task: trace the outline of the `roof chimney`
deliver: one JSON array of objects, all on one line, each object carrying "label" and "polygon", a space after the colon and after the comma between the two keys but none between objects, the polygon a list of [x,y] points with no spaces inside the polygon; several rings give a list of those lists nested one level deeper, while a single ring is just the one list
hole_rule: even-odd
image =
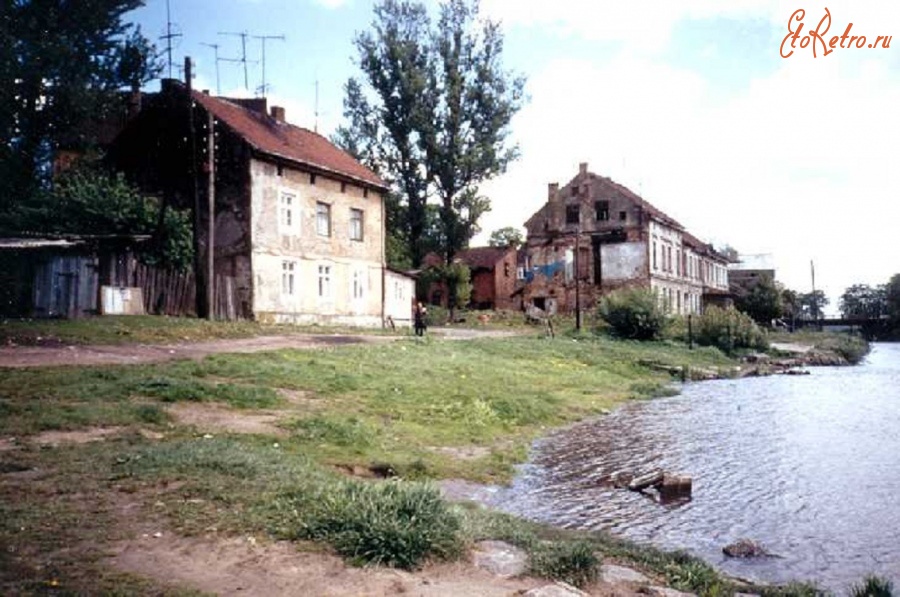
[{"label": "roof chimney", "polygon": [[583,162],[579,164],[579,172],[582,176],[583,175],[587,174],[588,170],[588,164],[587,162]]},{"label": "roof chimney", "polygon": [[280,106],[276,106],[272,105],[270,109],[270,114],[272,118],[278,122],[285,122],[285,108]]},{"label": "roof chimney", "polygon": [[553,201],[558,193],[559,186],[558,182],[548,183],[548,201]]}]

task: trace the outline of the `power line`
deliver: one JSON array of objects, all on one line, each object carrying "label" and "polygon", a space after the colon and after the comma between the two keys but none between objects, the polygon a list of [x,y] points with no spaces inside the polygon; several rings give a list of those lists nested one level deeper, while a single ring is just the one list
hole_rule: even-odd
[{"label": "power line", "polygon": [[253,35],[252,37],[261,41],[262,78],[261,85],[258,90],[259,95],[265,96],[267,91],[266,78],[266,40],[278,40],[285,41],[285,35]]}]

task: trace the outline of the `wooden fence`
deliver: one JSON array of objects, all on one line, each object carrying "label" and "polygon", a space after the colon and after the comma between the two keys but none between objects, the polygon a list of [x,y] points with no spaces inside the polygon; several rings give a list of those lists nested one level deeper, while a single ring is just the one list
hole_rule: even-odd
[{"label": "wooden fence", "polygon": [[[111,281],[112,285],[142,287],[145,310],[148,314],[178,316],[196,316],[196,286],[193,273],[169,270],[138,263],[131,268],[125,268],[130,271],[122,272]],[[236,320],[243,317],[234,277],[215,275],[215,318],[219,320]]]}]

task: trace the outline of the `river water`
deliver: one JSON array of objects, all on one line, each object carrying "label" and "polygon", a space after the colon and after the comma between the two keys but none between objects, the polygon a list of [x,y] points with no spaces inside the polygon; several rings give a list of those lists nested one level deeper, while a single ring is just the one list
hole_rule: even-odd
[{"label": "river water", "polygon": [[[809,376],[778,376],[686,384],[678,397],[631,403],[607,416],[562,430],[537,442],[530,462],[523,466],[512,486],[494,494],[492,505],[515,514],[569,528],[607,530],[624,537],[670,549],[685,549],[730,574],[765,582],[813,580],[823,588],[841,592],[868,573],[876,573],[900,583],[900,344],[878,344],[860,367],[813,367]],[[693,476],[693,497],[687,502],[662,504],[644,495],[610,487],[608,475],[617,470],[644,472],[656,468]],[[722,547],[740,538],[751,538],[779,557],[738,560],[724,557]]]}]

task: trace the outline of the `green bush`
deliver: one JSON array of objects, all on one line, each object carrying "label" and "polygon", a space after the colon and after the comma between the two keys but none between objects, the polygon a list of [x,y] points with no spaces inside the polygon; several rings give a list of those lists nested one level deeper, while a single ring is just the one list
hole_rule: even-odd
[{"label": "green bush", "polygon": [[596,580],[600,561],[595,554],[592,546],[585,542],[555,542],[544,545],[531,555],[530,566],[530,572],[536,576],[565,582],[580,587],[586,586]]},{"label": "green bush", "polygon": [[851,597],[893,597],[893,585],[891,581],[874,575],[866,577],[861,585],[859,584],[852,586],[850,590]]},{"label": "green bush", "polygon": [[644,340],[653,340],[661,338],[667,326],[668,318],[657,294],[651,290],[640,288],[617,290],[601,299],[597,314],[610,326],[611,332],[616,336],[627,339]]},{"label": "green bush", "polygon": [[[733,308],[723,309],[716,307],[708,307],[702,315],[692,315],[693,342],[702,346],[714,346],[729,354],[741,349],[768,350],[768,339],[765,332],[755,323],[751,317]],[[688,342],[688,334],[687,325],[682,321],[672,327],[676,338]]]},{"label": "green bush", "polygon": [[449,558],[461,551],[461,520],[440,497],[439,491],[430,485],[397,481],[378,483],[367,483],[356,481],[342,481],[311,500],[309,495],[305,497],[306,515],[302,517],[298,537],[327,542],[341,555],[357,563],[368,563],[408,569],[416,568],[427,557]]}]

